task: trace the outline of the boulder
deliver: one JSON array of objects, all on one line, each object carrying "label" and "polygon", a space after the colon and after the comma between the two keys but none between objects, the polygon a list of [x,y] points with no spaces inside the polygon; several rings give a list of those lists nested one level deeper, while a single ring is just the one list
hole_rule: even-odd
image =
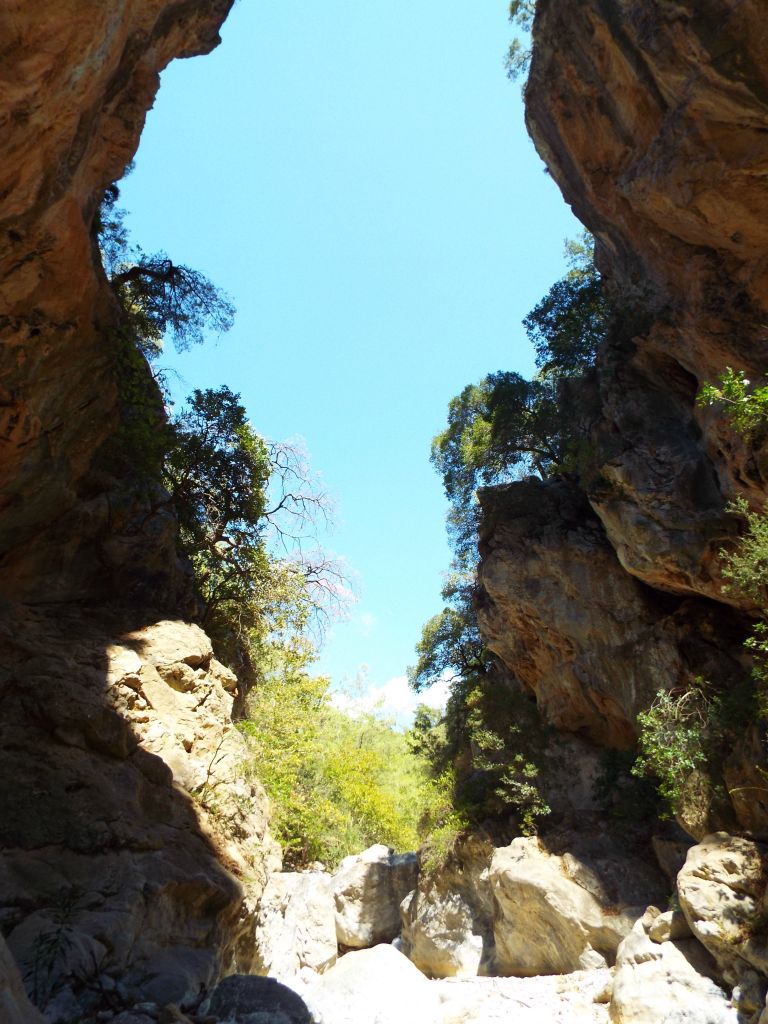
[{"label": "boulder", "polygon": [[233,975],[220,982],[200,1008],[200,1015],[212,1017],[219,1021],[235,1024],[313,1024],[311,1015],[304,1001],[298,994],[275,979],[248,975]]},{"label": "boulder", "polygon": [[256,925],[255,945],[256,953],[254,967],[257,973],[270,975],[280,978],[288,978],[296,974],[305,966],[320,972],[336,963],[337,951],[335,909],[330,875],[323,872],[277,873],[271,877],[261,898]]},{"label": "boulder", "polygon": [[382,944],[370,949],[350,952],[344,956],[310,988],[305,996],[317,1024],[443,1024],[439,997],[431,982],[404,956],[392,946]]},{"label": "boulder", "polygon": [[403,925],[402,936],[403,950],[422,972],[433,978],[466,977],[492,973],[494,957],[493,921],[493,902],[488,872],[492,849],[485,844],[467,841],[457,848],[447,864],[435,871],[420,877],[417,889],[406,897],[401,908]]},{"label": "boulder", "polygon": [[684,914],[680,911],[667,911],[656,916],[648,930],[648,934],[652,941],[659,943],[666,941],[674,941],[693,937],[692,933]]},{"label": "boulder", "polygon": [[635,924],[631,932],[619,947],[610,1008],[610,1020],[616,1024],[649,1024],[662,1021],[666,1024],[736,1024],[741,1019],[725,993],[710,977],[714,963],[696,940],[653,942],[647,933],[660,913],[654,908],[649,908],[649,912]]},{"label": "boulder", "polygon": [[455,978],[432,982],[440,997],[444,1024],[544,1024],[607,1024],[612,983],[611,970],[604,969],[578,972],[569,975],[543,976],[532,978]]},{"label": "boulder", "polygon": [[30,1002],[25,991],[17,965],[0,933],[0,1019],[5,1024],[43,1024],[43,1018]]},{"label": "boulder", "polygon": [[734,985],[751,966],[763,975],[768,974],[768,943],[765,932],[766,892],[765,860],[766,847],[751,840],[722,833],[714,833],[690,849],[684,866],[678,876],[678,893],[681,907],[693,933],[713,956],[725,979]]},{"label": "boulder", "polygon": [[353,948],[363,948],[394,939],[400,931],[400,905],[407,894],[415,888],[418,872],[418,861],[415,853],[396,855],[386,846],[378,844],[358,855],[351,855],[343,860],[332,881],[336,912],[336,933],[339,944]]},{"label": "boulder", "polygon": [[642,914],[647,901],[640,907],[637,892],[617,893],[616,875],[624,873],[634,863],[566,853],[561,856],[547,852],[538,839],[521,837],[508,846],[495,851],[490,865],[490,881],[496,906],[493,925],[498,973],[522,976],[565,973],[581,969],[601,967],[613,963],[618,945]]}]

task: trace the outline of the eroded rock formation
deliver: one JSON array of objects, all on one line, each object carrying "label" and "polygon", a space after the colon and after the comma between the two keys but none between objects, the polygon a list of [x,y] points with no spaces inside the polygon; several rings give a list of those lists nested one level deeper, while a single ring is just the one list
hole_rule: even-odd
[{"label": "eroded rock formation", "polygon": [[[715,0],[706,3],[630,0],[608,5],[597,0],[539,0],[535,25],[533,61],[526,93],[528,129],[566,200],[596,239],[596,258],[620,315],[592,376],[581,383],[590,398],[589,465],[575,482],[522,483],[482,495],[480,625],[489,646],[533,693],[548,721],[609,746],[630,746],[637,732],[637,716],[658,690],[685,687],[698,676],[728,688],[748,673],[742,645],[751,621],[749,600],[724,591],[719,552],[738,529],[725,510],[728,501],[741,494],[757,508],[768,496],[768,481],[761,452],[750,451],[717,410],[696,407],[697,390],[731,366],[762,375],[768,354],[768,251],[766,174],[768,170],[768,93],[765,15],[758,3]],[[742,795],[759,793],[753,761],[760,741],[753,738],[724,767],[732,806],[720,804],[686,825],[697,838],[716,827],[768,830],[767,805]]]}]

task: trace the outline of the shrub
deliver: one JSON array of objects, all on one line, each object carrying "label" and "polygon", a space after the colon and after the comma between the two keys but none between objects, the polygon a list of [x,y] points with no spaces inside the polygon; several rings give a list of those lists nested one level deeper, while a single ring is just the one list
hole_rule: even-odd
[{"label": "shrub", "polygon": [[698,678],[695,685],[688,690],[659,691],[648,710],[638,715],[640,754],[632,770],[633,774],[640,776],[651,774],[659,780],[659,793],[668,803],[673,813],[678,809],[683,793],[685,782],[694,771],[707,765],[722,738],[721,709],[720,699],[712,694],[707,684]]}]

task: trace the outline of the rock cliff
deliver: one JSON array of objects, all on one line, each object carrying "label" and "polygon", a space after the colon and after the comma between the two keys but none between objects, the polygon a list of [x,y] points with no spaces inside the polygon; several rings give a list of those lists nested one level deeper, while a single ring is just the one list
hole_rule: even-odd
[{"label": "rock cliff", "polygon": [[[594,372],[581,386],[589,396],[589,465],[576,482],[522,483],[482,494],[480,626],[490,647],[533,693],[550,722],[609,746],[631,746],[638,716],[657,690],[685,686],[699,675],[730,686],[746,674],[742,644],[751,621],[749,601],[723,592],[719,552],[737,530],[724,508],[737,495],[758,508],[768,495],[764,453],[745,446],[716,410],[696,407],[697,390],[730,365],[760,375],[768,357],[768,234],[766,230],[768,153],[767,29],[761,4],[731,0],[704,2],[539,0],[535,24],[533,57],[526,93],[528,130],[566,200],[596,239],[596,260],[620,314]],[[714,824],[767,831],[768,807],[755,787],[747,808],[739,797],[690,830],[698,837]],[[753,754],[735,753],[726,769],[730,789],[737,790],[755,770]]]},{"label": "rock cliff", "polygon": [[[43,0],[32,5],[13,0],[0,10],[2,53],[0,196],[0,621],[3,791],[0,800],[0,927],[39,1006],[52,1002],[49,1020],[79,1020],[93,1008],[119,1009],[143,998],[163,1003],[185,1001],[225,971],[249,969],[254,953],[249,914],[280,854],[267,831],[267,800],[257,783],[233,782],[244,750],[230,718],[237,679],[215,660],[207,636],[182,620],[191,592],[189,575],[175,553],[175,520],[164,493],[141,482],[135,458],[124,441],[124,394],[129,372],[115,304],[94,240],[94,218],[105,187],[121,176],[134,153],[163,68],[172,59],[211,51],[232,0]],[[151,397],[149,370],[139,367]]]}]

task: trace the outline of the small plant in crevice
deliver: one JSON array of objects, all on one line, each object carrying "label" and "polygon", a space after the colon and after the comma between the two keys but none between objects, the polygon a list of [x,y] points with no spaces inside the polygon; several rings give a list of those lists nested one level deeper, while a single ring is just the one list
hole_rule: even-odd
[{"label": "small plant in crevice", "polygon": [[697,397],[697,404],[701,406],[720,406],[733,427],[744,439],[753,443],[759,443],[765,440],[768,433],[768,384],[753,384],[744,371],[727,367],[716,385],[708,382],[703,385]]},{"label": "small plant in crevice", "polygon": [[723,734],[721,697],[713,692],[712,687],[699,677],[691,688],[668,691],[659,691],[650,707],[638,715],[640,733],[638,742],[640,753],[631,772],[640,777],[648,775],[658,779],[658,791],[673,812],[680,808],[686,781],[696,769],[705,769],[716,760],[716,751],[722,746]]},{"label": "small plant in crevice", "polygon": [[84,891],[78,886],[73,885],[61,889],[46,910],[46,915],[50,921],[50,926],[39,931],[31,944],[28,956],[21,965],[25,984],[33,1004],[42,1007],[47,1004],[61,982],[61,970],[73,945],[71,929],[80,910]]}]

